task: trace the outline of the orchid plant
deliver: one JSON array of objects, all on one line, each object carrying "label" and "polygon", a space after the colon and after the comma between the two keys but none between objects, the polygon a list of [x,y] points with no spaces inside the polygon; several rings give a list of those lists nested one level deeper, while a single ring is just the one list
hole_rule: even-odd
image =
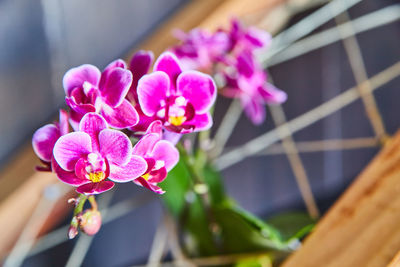
[{"label": "orchid plant", "polygon": [[[70,69],[62,79],[69,111],[61,110],[59,122],[46,125],[38,129],[33,136],[32,144],[35,152],[43,164],[37,170],[54,172],[61,181],[75,188],[79,196],[70,201],[76,204],[69,232],[69,238],[75,237],[80,229],[87,234],[93,235],[100,229],[101,217],[94,197],[112,189],[116,183],[132,182],[157,194],[161,194],[165,205],[191,239],[193,249],[188,253],[203,255],[265,249],[284,251],[289,250],[289,244],[274,227],[241,209],[225,194],[220,175],[213,167],[205,147],[195,140],[198,132],[207,133],[213,124],[212,113],[217,95],[239,99],[246,114],[254,124],[261,124],[265,119],[265,104],[285,102],[286,94],[267,82],[267,76],[255,56],[258,49],[267,47],[271,39],[268,33],[252,27],[246,28],[237,20],[233,20],[229,30],[218,29],[214,34],[197,28],[188,33],[177,33],[181,43],[160,55],[150,70],[154,57],[150,51],[140,51],[134,54],[128,65],[121,59],[113,61],[101,72],[97,67],[87,64]],[[83,206],[88,199],[92,208],[84,211]],[[213,77],[223,78],[218,89]]]}]

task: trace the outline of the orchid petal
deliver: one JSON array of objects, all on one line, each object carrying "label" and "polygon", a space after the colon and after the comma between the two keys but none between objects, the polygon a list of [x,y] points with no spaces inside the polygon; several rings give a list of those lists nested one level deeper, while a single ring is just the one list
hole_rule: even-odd
[{"label": "orchid petal", "polygon": [[177,149],[169,142],[164,140],[161,140],[155,144],[154,148],[152,152],[152,156],[156,161],[160,160],[164,162],[166,168],[168,172],[169,171],[178,163],[179,159],[179,153]]},{"label": "orchid petal", "polygon": [[162,135],[162,122],[160,120],[156,120],[152,122],[149,126],[146,132],[146,134],[150,133],[154,133],[157,134]]},{"label": "orchid petal", "polygon": [[114,183],[108,180],[97,183],[90,183],[84,184],[78,187],[76,190],[79,193],[89,195],[95,194],[99,194],[109,190],[113,188],[114,187]]},{"label": "orchid petal", "polygon": [[216,86],[212,78],[208,75],[195,71],[186,71],[179,76],[177,82],[178,91],[193,105],[197,113],[203,113],[210,109],[214,103],[216,98]]},{"label": "orchid petal", "polygon": [[155,145],[160,139],[161,137],[157,134],[151,133],[143,136],[136,144],[133,148],[133,152],[131,152],[135,155],[138,155],[144,157],[148,157],[151,155],[151,151],[152,151]]},{"label": "orchid petal", "polygon": [[[82,116],[87,113],[92,112],[96,112],[96,109],[94,105],[90,104],[77,104],[73,98],[66,97],[66,99],[65,99],[67,104],[71,109],[81,116]],[[72,118],[72,115],[71,117],[75,122],[76,118]]]},{"label": "orchid petal", "polygon": [[178,77],[182,72],[182,70],[180,66],[179,61],[175,55],[173,53],[169,52],[163,52],[165,53],[161,54],[157,60],[154,65],[154,71],[161,71],[167,74],[168,75],[171,82],[171,89],[175,89],[175,87],[176,81]]},{"label": "orchid petal", "polygon": [[34,134],[32,140],[32,144],[34,151],[39,158],[44,161],[49,162],[51,161],[54,146],[57,140],[60,136],[60,132],[59,130],[55,125],[51,124],[48,124],[38,129]]},{"label": "orchid petal", "polygon": [[115,108],[113,108],[107,105],[103,105],[100,113],[113,128],[120,129],[131,127],[137,124],[139,119],[138,114],[134,107],[127,100],[123,100],[122,104]]},{"label": "orchid petal", "polygon": [[125,98],[125,97],[128,92],[132,82],[132,73],[128,70],[120,68],[115,68],[104,74],[104,80],[101,85],[100,89],[102,97],[106,103],[113,107],[116,107],[122,104],[122,102]]},{"label": "orchid petal", "polygon": [[120,68],[125,69],[127,68],[127,66],[124,60],[120,59],[117,59],[108,64],[104,69],[101,75],[100,83],[99,84],[99,88],[103,88],[106,81],[109,76],[110,72],[116,68]]},{"label": "orchid petal", "polygon": [[67,134],[69,131],[69,127],[68,120],[69,118],[68,113],[64,110],[60,110],[59,113],[59,126],[60,134],[63,135]]},{"label": "orchid petal", "polygon": [[259,92],[263,98],[266,103],[277,104],[279,104],[285,102],[287,99],[287,94],[283,91],[275,87],[274,85],[268,83],[263,87],[259,88]]},{"label": "orchid petal", "polygon": [[154,56],[152,52],[150,51],[140,50],[134,54],[130,62],[129,67],[130,71],[131,71],[133,76],[132,83],[130,90],[128,93],[127,98],[132,101],[134,100],[137,101],[137,92],[136,92],[139,79],[146,74],[149,70],[152,62],[153,62]]},{"label": "orchid petal", "polygon": [[184,123],[183,125],[194,125],[195,128],[194,131],[204,131],[210,129],[213,123],[213,121],[211,115],[208,113],[204,113],[206,114],[196,114],[192,120]]},{"label": "orchid petal", "polygon": [[75,172],[73,171],[66,171],[61,168],[56,162],[55,160],[52,160],[52,169],[56,174],[59,179],[63,182],[69,185],[74,186],[79,186],[88,182],[88,180],[86,179],[82,179],[76,176]]},{"label": "orchid petal", "polygon": [[136,179],[132,182],[135,182],[137,185],[142,186],[158,194],[162,194],[166,192],[161,189],[161,188],[155,185],[150,183],[143,178],[144,177],[140,177]]},{"label": "orchid petal", "polygon": [[90,153],[92,148],[91,139],[89,135],[83,132],[74,132],[61,136],[55,144],[53,152],[55,159],[62,169],[69,171],[74,170],[75,165],[78,159],[85,156]]},{"label": "orchid petal", "polygon": [[146,75],[145,75],[139,80],[137,90],[139,103],[144,114],[148,116],[153,116],[162,106],[163,102],[165,102],[168,94],[169,94],[170,81],[167,74],[160,71],[159,71]]},{"label": "orchid petal", "polygon": [[71,91],[75,88],[78,87],[82,87],[85,81],[92,85],[97,87],[100,80],[101,74],[100,70],[96,67],[92,65],[88,64],[85,64],[78,67],[73,68],[66,72],[66,73],[63,78],[63,85],[66,95],[69,96]]},{"label": "orchid petal", "polygon": [[100,154],[107,158],[111,165],[113,163],[119,165],[125,165],[130,161],[132,152],[132,145],[128,137],[123,133],[116,130],[106,129],[101,131],[98,137],[100,145]]},{"label": "orchid petal", "polygon": [[154,183],[159,183],[163,181],[167,176],[167,169],[164,167],[163,167],[159,169],[154,171],[151,171],[150,174],[149,182]]},{"label": "orchid petal", "polygon": [[147,169],[147,164],[145,160],[141,157],[140,156],[132,155],[131,159],[127,164],[123,166],[111,165],[110,168],[110,175],[108,178],[113,181],[122,183],[124,182],[128,182],[133,180],[144,174]]},{"label": "orchid petal", "polygon": [[180,133],[175,132],[166,130],[166,132],[165,130],[162,136],[162,139],[168,141],[173,144],[176,145],[180,140],[183,135]]},{"label": "orchid petal", "polygon": [[242,99],[242,105],[247,116],[255,125],[260,125],[265,119],[265,109],[264,105],[253,99],[249,100],[248,99],[245,103]]},{"label": "orchid petal", "polygon": [[79,127],[79,131],[87,133],[90,136],[92,144],[92,151],[96,152],[99,151],[99,143],[98,136],[100,132],[108,127],[107,123],[103,117],[95,113],[86,113],[88,114],[84,115],[80,122]]}]

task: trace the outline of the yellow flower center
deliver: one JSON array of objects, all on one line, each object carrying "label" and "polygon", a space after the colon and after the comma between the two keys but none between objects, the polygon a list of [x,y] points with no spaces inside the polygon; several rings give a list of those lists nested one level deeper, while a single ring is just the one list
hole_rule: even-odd
[{"label": "yellow flower center", "polygon": [[143,174],[142,177],[147,181],[149,179],[150,175],[149,173],[145,173],[147,174]]},{"label": "yellow flower center", "polygon": [[99,182],[105,179],[105,175],[104,172],[97,172],[93,173],[89,173],[89,180],[95,183]]},{"label": "yellow flower center", "polygon": [[175,126],[179,126],[183,124],[186,120],[186,117],[184,116],[170,116],[168,121],[170,121],[168,122]]}]

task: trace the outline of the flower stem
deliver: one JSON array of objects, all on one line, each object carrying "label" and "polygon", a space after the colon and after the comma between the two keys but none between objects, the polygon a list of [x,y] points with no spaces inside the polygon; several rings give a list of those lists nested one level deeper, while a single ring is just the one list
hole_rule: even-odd
[{"label": "flower stem", "polygon": [[76,199],[75,200],[75,207],[73,216],[75,216],[82,212],[83,208],[83,207],[85,203],[88,198],[89,197],[83,194],[80,194],[78,198]]}]

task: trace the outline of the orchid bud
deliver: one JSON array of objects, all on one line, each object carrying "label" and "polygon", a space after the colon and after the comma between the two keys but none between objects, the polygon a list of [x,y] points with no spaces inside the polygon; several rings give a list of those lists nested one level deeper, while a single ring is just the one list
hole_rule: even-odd
[{"label": "orchid bud", "polygon": [[82,215],[80,215],[80,221],[79,225],[82,231],[88,235],[93,235],[97,233],[101,227],[102,221],[100,211],[96,210],[89,209],[84,211]]},{"label": "orchid bud", "polygon": [[78,220],[76,216],[75,215],[72,219],[68,232],[68,236],[70,240],[71,239],[75,238],[78,233]]}]

